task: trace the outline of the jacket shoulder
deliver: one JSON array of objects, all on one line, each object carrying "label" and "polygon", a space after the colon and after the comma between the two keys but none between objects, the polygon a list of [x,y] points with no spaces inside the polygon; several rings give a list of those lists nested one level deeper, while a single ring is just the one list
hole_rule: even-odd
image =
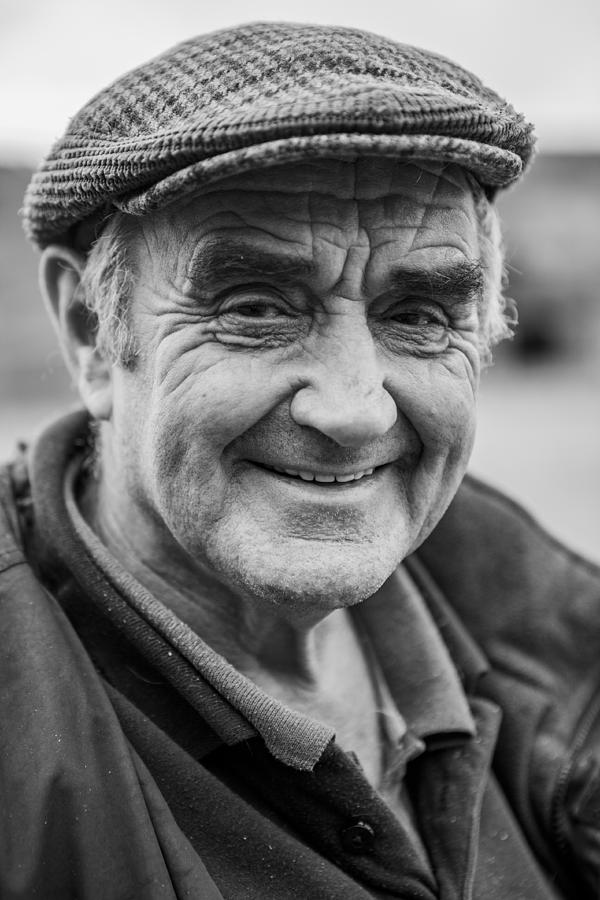
[{"label": "jacket shoulder", "polygon": [[548,534],[523,508],[498,491],[472,477],[467,477],[448,511],[417,555],[491,666],[480,684],[481,692],[498,703],[504,714],[494,766],[514,809],[537,850],[551,868],[578,874],[589,887],[596,885],[600,868],[600,567],[572,551]]},{"label": "jacket shoulder", "polygon": [[522,649],[526,656],[552,657],[552,665],[573,673],[589,671],[600,660],[600,567],[569,549],[550,535],[518,504],[499,491],[468,475],[445,515],[417,554],[472,635],[484,648],[493,662],[505,641]]}]

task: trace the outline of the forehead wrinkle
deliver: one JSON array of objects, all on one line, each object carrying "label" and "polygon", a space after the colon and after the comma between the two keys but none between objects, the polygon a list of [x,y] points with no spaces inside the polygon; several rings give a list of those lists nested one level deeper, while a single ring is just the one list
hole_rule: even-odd
[{"label": "forehead wrinkle", "polygon": [[463,206],[456,206],[448,204],[426,209],[423,218],[421,227],[414,237],[413,245],[415,249],[422,249],[430,246],[455,248],[462,252],[467,259],[473,259],[477,257],[479,252],[478,225],[474,210]]},{"label": "forehead wrinkle", "polygon": [[[446,186],[448,182],[441,177],[437,177],[432,194],[428,201],[421,203],[412,199],[408,204],[402,203],[402,223],[388,227],[402,234],[405,254],[430,247],[446,247],[459,249],[467,259],[472,259],[477,255],[478,239],[477,223],[472,195],[469,189],[452,190],[449,198]],[[386,218],[396,220],[395,209],[390,209]],[[396,203],[398,198],[392,198]],[[409,242],[406,243],[410,232]]]},{"label": "forehead wrinkle", "polygon": [[412,236],[411,245],[409,248],[409,252],[414,246],[429,210],[432,204],[435,204],[435,199],[437,194],[440,189],[441,177],[439,176],[435,178],[433,186],[432,195],[430,201],[426,203],[424,203],[421,209],[420,221],[416,226]]},{"label": "forehead wrinkle", "polygon": [[472,194],[472,185],[466,172],[458,166],[454,164],[438,166],[433,170],[424,163],[422,163],[417,177],[411,187],[419,199],[428,202],[434,202],[440,188],[444,187],[445,193],[455,200],[460,200],[463,196]]},{"label": "forehead wrinkle", "polygon": [[432,205],[435,206],[435,200],[441,185],[445,183],[442,179],[441,173],[433,176],[433,183],[430,188],[429,197],[421,200],[415,204],[416,208],[416,220],[412,226],[413,229],[409,245],[406,252],[409,253],[414,247],[422,228],[429,209]]},{"label": "forehead wrinkle", "polygon": [[[439,219],[438,230],[458,236],[458,230],[454,221],[447,224],[451,227],[445,227],[444,219],[453,218],[460,212],[468,196],[472,205],[473,201],[471,191],[467,186],[463,176],[463,186],[457,187],[455,182],[450,181],[448,176],[452,173],[442,169],[434,178],[429,199],[422,204],[420,219],[413,232],[411,245],[409,251],[417,246],[427,220],[435,216]],[[444,210],[449,214],[444,216]],[[431,230],[435,230],[430,224]]]},{"label": "forehead wrinkle", "polygon": [[[422,225],[425,207],[413,199],[407,204],[414,219],[407,223],[405,214],[404,203],[402,203],[402,222],[396,223],[396,210],[391,208],[393,203],[395,207],[401,198],[396,195],[384,201],[384,212],[382,224],[377,221],[379,217],[377,206],[381,207],[381,201],[374,201],[364,207],[367,213],[365,230],[369,238],[371,247],[369,257],[363,272],[361,283],[363,292],[367,293],[369,281],[373,278],[376,284],[380,280],[376,275],[372,276],[373,269],[377,274],[377,268],[381,255],[380,251],[385,248],[392,248],[390,263],[397,257],[397,261],[411,252],[417,235]],[[380,245],[372,241],[372,232],[379,232],[386,231],[394,233]],[[402,244],[408,240],[408,246],[402,247]],[[400,253],[393,253],[395,247]],[[401,243],[399,239],[401,233],[403,239]]]},{"label": "forehead wrinkle", "polygon": [[[471,257],[472,251],[470,236],[463,237],[464,226],[459,227],[451,220],[462,212],[468,233],[471,217],[467,211],[469,191],[441,173],[417,170],[413,182],[407,182],[407,171],[385,170],[385,185],[379,184],[378,190],[384,196],[374,196],[362,185],[358,166],[352,166],[353,193],[363,196],[351,198],[320,190],[306,190],[306,182],[291,192],[275,181],[275,190],[256,190],[249,178],[234,189],[195,196],[194,202],[200,206],[198,219],[194,222],[192,201],[185,208],[185,216],[171,215],[170,222],[188,234],[178,243],[177,254],[182,255],[183,245],[190,247],[190,233],[206,231],[219,222],[231,234],[230,223],[235,219],[242,230],[249,229],[280,246],[287,243],[295,247],[297,253],[306,247],[316,265],[328,246],[335,252],[334,260],[324,258],[323,270],[329,265],[329,273],[319,272],[320,288],[336,283],[339,290],[351,284],[355,294],[359,286],[364,293],[381,246],[380,238],[395,248],[399,257],[428,247],[456,249]],[[352,279],[348,273],[360,266],[361,272]],[[361,247],[366,249],[366,261],[359,260]],[[395,232],[396,240],[389,240],[385,230]]]},{"label": "forehead wrinkle", "polygon": [[317,288],[327,293],[334,292],[343,279],[344,269],[347,261],[348,249],[357,238],[359,225],[358,218],[357,202],[353,199],[326,197],[311,192],[308,197],[308,211],[312,253],[318,275]]},{"label": "forehead wrinkle", "polygon": [[[402,263],[423,268],[435,266],[437,260],[455,257],[457,253],[469,262],[478,257],[477,225],[471,195],[461,191],[458,202],[448,202],[444,191],[438,178],[435,192],[428,203],[422,204],[411,197],[407,203],[404,197],[392,197],[387,199],[383,221],[379,223],[377,205],[373,203],[367,205],[366,210],[369,220],[373,249],[364,278],[364,290],[371,281],[371,292],[376,295],[380,293],[382,285],[382,273],[388,267]],[[434,251],[434,257],[421,256],[428,251]],[[379,234],[380,241],[372,239]]]},{"label": "forehead wrinkle", "polygon": [[[352,300],[361,300],[365,298],[366,274],[372,252],[372,248],[370,231],[363,221],[364,205],[369,202],[355,198],[342,201],[344,215],[340,223],[339,202],[332,202],[330,215],[326,218],[326,226],[331,230],[331,219],[335,219],[338,241],[334,242],[334,247],[342,253],[340,262],[339,273],[332,273],[330,278],[333,282],[327,291],[331,295],[340,295]],[[311,219],[313,223],[314,247],[317,254],[317,236],[322,240],[327,238],[316,227],[320,222],[311,205]],[[319,213],[327,212],[327,204],[324,210],[319,208]]]},{"label": "forehead wrinkle", "polygon": [[470,188],[467,177],[459,166],[420,160],[405,162],[376,157],[362,157],[352,161],[329,159],[319,159],[273,167],[226,178],[197,190],[179,203],[178,208],[185,208],[205,198],[217,203],[227,203],[228,195],[234,194],[238,196],[251,194],[261,196],[269,194],[277,197],[278,209],[285,197],[293,198],[310,193],[326,197],[366,200],[382,199],[392,194],[407,194],[417,200],[430,199],[440,180],[460,192]]}]

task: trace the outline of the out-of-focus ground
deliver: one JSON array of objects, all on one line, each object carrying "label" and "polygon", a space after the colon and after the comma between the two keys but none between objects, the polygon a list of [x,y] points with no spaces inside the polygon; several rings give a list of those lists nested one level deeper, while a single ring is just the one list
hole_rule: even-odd
[{"label": "out-of-focus ground", "polygon": [[[600,156],[541,156],[521,186],[507,193],[501,201],[510,269],[509,294],[519,301],[521,324],[518,338],[498,352],[496,365],[483,376],[478,435],[470,470],[519,499],[552,533],[576,549],[600,562]],[[26,170],[0,169],[0,459],[6,459],[18,438],[29,440],[49,417],[76,402],[76,393],[71,389],[37,292],[36,256],[23,239],[17,214],[29,174]]]}]

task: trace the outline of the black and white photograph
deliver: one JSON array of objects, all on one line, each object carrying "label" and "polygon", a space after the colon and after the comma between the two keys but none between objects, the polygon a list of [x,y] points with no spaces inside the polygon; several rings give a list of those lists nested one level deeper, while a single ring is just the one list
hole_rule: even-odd
[{"label": "black and white photograph", "polygon": [[427,0],[418,4],[242,2],[2,0],[0,15],[0,900],[596,900],[600,895],[600,7],[596,2]]}]

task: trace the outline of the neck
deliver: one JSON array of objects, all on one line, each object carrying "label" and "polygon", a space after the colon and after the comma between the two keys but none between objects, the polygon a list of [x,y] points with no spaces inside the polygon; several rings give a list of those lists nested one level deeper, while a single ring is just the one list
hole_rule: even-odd
[{"label": "neck", "polygon": [[337,610],[318,620],[300,621],[286,617],[287,610],[269,602],[245,597],[221,581],[205,567],[192,560],[182,551],[169,547],[169,552],[159,552],[154,542],[147,540],[147,535],[122,526],[109,504],[104,501],[97,484],[90,481],[79,498],[80,510],[90,526],[121,565],[214,649],[240,671],[264,685],[271,681],[311,692],[325,689],[331,676],[331,664],[351,628],[346,610]]},{"label": "neck", "polygon": [[119,523],[89,491],[80,500],[80,508],[88,523],[123,567],[238,670],[280,702],[333,728],[340,746],[355,751],[360,759],[367,777],[374,786],[380,783],[382,763],[376,710],[377,699],[365,653],[346,609],[337,609],[316,621],[300,622],[286,618],[283,607],[243,597],[203,568],[186,559],[176,548],[160,549],[154,543],[146,544],[130,529],[119,527]]}]

